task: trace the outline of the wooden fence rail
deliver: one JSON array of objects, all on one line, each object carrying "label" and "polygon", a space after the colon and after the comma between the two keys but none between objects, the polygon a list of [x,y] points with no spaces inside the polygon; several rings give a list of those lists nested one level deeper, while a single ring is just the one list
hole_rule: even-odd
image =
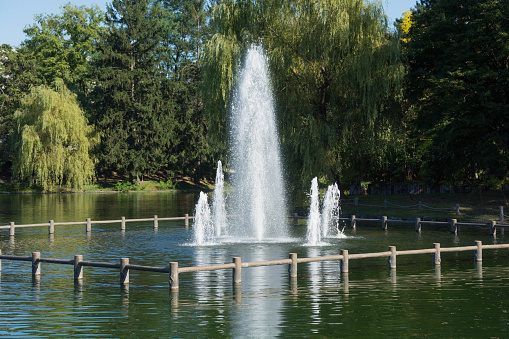
[{"label": "wooden fence rail", "polygon": [[126,229],[126,223],[131,222],[152,222],[154,230],[159,227],[159,221],[185,220],[185,227],[189,227],[189,220],[196,218],[185,213],[185,217],[159,217],[155,215],[151,218],[145,218],[127,219],[122,216],[120,220],[112,220],[92,221],[89,217],[85,221],[71,222],[55,222],[53,219],[46,223],[40,223],[24,224],[18,225],[13,222],[9,222],[9,225],[4,225],[0,226],[0,229],[9,229],[9,235],[14,237],[16,228],[43,227],[48,227],[48,234],[54,234],[55,230],[55,226],[68,225],[86,225],[86,233],[91,232],[93,224],[110,224],[119,223],[121,231]]},{"label": "wooden fence rail", "polygon": [[[451,233],[457,234],[459,226],[468,226],[485,227],[489,228],[491,235],[496,236],[498,228],[503,233],[505,228],[509,227],[509,224],[506,224],[501,221],[473,222],[459,221],[456,219],[451,219],[448,221],[427,221],[417,217],[413,220],[390,219],[386,216],[382,216],[376,219],[372,218],[359,218],[353,215],[348,218],[338,218],[339,221],[349,222],[351,227],[355,230],[358,222],[381,223],[382,229],[387,230],[389,224],[414,224],[416,232],[421,232],[422,225],[432,224],[441,225],[450,225]],[[9,235],[14,237],[16,228],[41,227],[48,227],[48,234],[54,234],[55,230],[55,226],[66,225],[86,225],[86,233],[90,233],[92,229],[92,224],[110,224],[119,223],[122,231],[126,231],[126,223],[133,222],[152,222],[154,229],[158,229],[159,221],[185,220],[185,227],[189,227],[189,220],[196,218],[185,213],[185,217],[159,217],[155,215],[151,218],[145,218],[127,219],[123,217],[119,220],[112,220],[92,221],[89,217],[85,221],[71,222],[55,222],[53,219],[46,223],[38,223],[18,225],[11,221],[8,225],[0,225],[0,229],[9,229]],[[307,219],[308,217],[299,215],[296,213],[288,218],[293,219],[293,223],[296,227],[299,219]]]},{"label": "wooden fence rail", "polygon": [[158,267],[129,264],[129,258],[121,258],[119,263],[84,261],[82,255],[75,255],[72,260],[49,258],[42,258],[40,252],[33,252],[31,256],[3,255],[0,249],[0,273],[2,268],[2,260],[19,261],[27,261],[32,263],[32,279],[39,279],[41,274],[41,263],[74,265],[74,281],[83,281],[83,267],[94,267],[120,270],[120,285],[129,284],[129,272],[133,270],[165,273],[169,274],[169,281],[170,289],[179,290],[179,275],[183,273],[229,269],[232,269],[232,281],[234,285],[242,283],[242,268],[281,265],[288,265],[289,278],[297,278],[297,265],[303,263],[327,261],[340,261],[340,273],[345,274],[350,273],[348,261],[361,259],[387,257],[389,269],[396,270],[396,256],[408,255],[433,254],[433,265],[441,265],[441,253],[451,252],[474,251],[474,260],[482,263],[482,251],[489,249],[500,249],[509,248],[509,244],[483,245],[481,241],[475,241],[475,246],[470,246],[441,248],[439,243],[434,243],[432,249],[421,249],[397,251],[395,246],[389,246],[388,251],[352,254],[345,249],[341,250],[341,254],[337,255],[318,257],[298,258],[296,253],[290,253],[288,259],[252,262],[242,262],[241,257],[234,257],[232,263],[205,266],[179,267],[178,262],[170,262],[167,267]]}]

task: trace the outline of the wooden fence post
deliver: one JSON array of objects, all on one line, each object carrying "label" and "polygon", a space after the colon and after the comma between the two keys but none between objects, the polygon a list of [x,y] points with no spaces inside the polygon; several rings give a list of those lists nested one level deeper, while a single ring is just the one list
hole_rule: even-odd
[{"label": "wooden fence post", "polygon": [[292,260],[292,262],[289,267],[289,274],[290,278],[297,278],[297,253],[290,253],[288,258]]},{"label": "wooden fence post", "polygon": [[178,266],[178,262],[170,262],[169,269],[169,279],[170,289],[173,290],[178,290],[179,288],[179,274],[178,270],[179,270]]},{"label": "wooden fence post", "polygon": [[440,244],[441,243],[434,243],[433,246],[435,250],[435,252],[433,255],[433,262],[435,266],[440,265],[441,265],[440,245]]},{"label": "wooden fence post", "polygon": [[122,216],[121,219],[121,230],[124,231],[125,231],[125,216]]},{"label": "wooden fence post", "polygon": [[158,217],[159,216],[155,215],[154,216],[153,228],[156,229],[158,228]]},{"label": "wooden fence post", "polygon": [[351,225],[352,229],[356,229],[356,217],[357,216],[353,215],[351,217]]},{"label": "wooden fence post", "polygon": [[90,233],[91,231],[91,218],[86,218],[86,233]]},{"label": "wooden fence post", "polygon": [[451,233],[456,234],[457,234],[458,231],[457,226],[457,219],[452,219],[450,220],[451,228]]},{"label": "wooden fence post", "polygon": [[474,258],[476,262],[482,262],[482,241],[477,241],[476,239],[475,243],[477,247],[477,250],[475,251]]},{"label": "wooden fence post", "polygon": [[125,285],[129,284],[129,268],[125,267],[128,265],[129,265],[129,258],[121,258],[120,261],[120,283],[121,285]]},{"label": "wooden fence post", "polygon": [[9,232],[9,236],[13,237],[15,234],[15,223],[13,222],[8,223],[10,224]]},{"label": "wooden fence post", "polygon": [[421,220],[418,216],[416,219],[415,226],[415,231],[420,233],[421,231]]},{"label": "wooden fence post", "polygon": [[488,224],[488,225],[490,228],[490,234],[495,237],[496,237],[496,221],[491,220]]},{"label": "wooden fence post", "polygon": [[39,277],[41,273],[40,264],[40,252],[32,252],[32,278],[35,279]]},{"label": "wooden fence post", "polygon": [[388,224],[387,220],[387,216],[382,216],[381,218],[382,226],[382,230],[387,230],[387,226]]},{"label": "wooden fence post", "polygon": [[348,250],[344,249],[342,249],[341,252],[341,254],[343,257],[340,262],[340,267],[341,273],[349,273],[349,265]]},{"label": "wooden fence post", "polygon": [[80,263],[82,260],[83,262],[83,255],[75,255],[74,258],[74,279],[75,281],[84,279],[83,278],[83,267]]},{"label": "wooden fence post", "polygon": [[388,265],[390,270],[396,269],[396,255],[397,257],[396,250],[396,246],[389,246],[388,248],[391,253],[391,254],[388,258]]},{"label": "wooden fence post", "polygon": [[54,234],[54,220],[49,220],[49,229],[48,227],[49,234]]},{"label": "wooden fence post", "polygon": [[242,265],[241,261],[241,257],[233,257],[233,262],[235,265],[235,267],[233,269],[233,283],[235,284],[239,284],[241,283]]}]

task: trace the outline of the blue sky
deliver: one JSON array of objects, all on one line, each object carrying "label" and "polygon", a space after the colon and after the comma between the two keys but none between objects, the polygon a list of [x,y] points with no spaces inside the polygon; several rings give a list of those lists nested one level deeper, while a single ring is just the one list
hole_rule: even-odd
[{"label": "blue sky", "polygon": [[[60,13],[60,6],[69,3],[76,5],[83,5],[90,6],[96,3],[101,9],[105,10],[106,4],[112,2],[104,0],[0,0],[0,44],[6,43],[15,46],[19,46],[22,41],[26,38],[23,32],[24,27],[34,22],[34,15],[42,13],[51,14],[56,14]],[[385,0],[385,7],[388,15],[391,21],[401,17],[403,12],[415,6],[417,0]]]}]

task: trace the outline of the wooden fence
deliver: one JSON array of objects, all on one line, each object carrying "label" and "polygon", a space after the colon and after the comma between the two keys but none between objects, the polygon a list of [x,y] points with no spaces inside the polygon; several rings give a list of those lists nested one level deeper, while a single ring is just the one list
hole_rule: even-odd
[{"label": "wooden fence", "polygon": [[482,263],[482,251],[488,249],[498,249],[509,248],[509,244],[483,245],[481,241],[475,241],[475,245],[471,246],[441,248],[439,243],[434,243],[433,248],[397,251],[395,246],[389,246],[387,251],[368,253],[351,254],[345,248],[337,255],[318,257],[298,258],[296,253],[290,253],[288,259],[253,262],[242,262],[241,257],[233,257],[232,263],[206,266],[180,267],[178,262],[170,262],[167,267],[160,267],[133,265],[129,263],[129,258],[121,258],[118,263],[84,261],[82,255],[75,255],[73,259],[68,260],[64,259],[42,258],[40,252],[33,252],[31,256],[3,255],[0,250],[0,272],[2,267],[2,260],[21,261],[31,262],[32,268],[32,279],[36,281],[41,277],[41,263],[61,264],[73,266],[74,281],[83,281],[83,267],[93,267],[115,269],[120,270],[120,285],[129,285],[129,272],[133,270],[165,273],[169,274],[169,285],[171,290],[179,290],[179,275],[183,273],[229,269],[232,269],[232,285],[239,285],[242,280],[242,269],[253,267],[281,265],[287,265],[290,279],[296,279],[298,275],[298,264],[325,261],[340,261],[340,274],[350,274],[349,261],[359,259],[388,257],[388,266],[390,270],[396,270],[396,256],[409,255],[432,254],[432,261],[435,266],[441,265],[441,253],[450,252],[474,251],[474,260]]},{"label": "wooden fence", "polygon": [[126,228],[126,223],[133,222],[153,222],[153,228],[157,229],[159,225],[159,221],[180,220],[185,220],[185,227],[189,227],[189,220],[194,218],[194,216],[190,216],[186,213],[184,217],[164,217],[162,218],[155,215],[151,218],[126,219],[123,215],[120,220],[113,220],[93,221],[87,217],[85,221],[71,222],[55,222],[53,219],[46,223],[42,223],[26,224],[17,225],[13,222],[9,222],[9,225],[0,226],[0,229],[9,229],[9,235],[14,237],[16,228],[41,227],[48,227],[48,234],[54,234],[55,230],[55,226],[64,225],[86,225],[85,232],[87,233],[91,232],[93,224],[109,224],[116,223],[120,224],[120,229],[125,232]]},{"label": "wooden fence", "polygon": [[[481,221],[459,221],[455,218],[448,221],[432,221],[422,220],[418,217],[414,220],[392,219],[386,216],[382,216],[378,218],[359,218],[352,214],[349,218],[338,218],[339,220],[349,224],[354,230],[359,222],[376,223],[380,223],[383,230],[388,230],[389,224],[413,224],[416,232],[421,232],[422,226],[432,224],[449,226],[452,233],[456,234],[460,226],[468,226],[481,227],[489,229],[491,235],[496,236],[498,228],[500,233],[503,233],[505,228],[509,227],[504,221],[496,221],[492,220],[483,222]],[[126,223],[133,222],[152,222],[154,230],[159,227],[159,221],[180,220],[184,220],[185,227],[189,227],[189,220],[196,218],[185,213],[185,217],[159,217],[155,215],[151,218],[147,218],[127,219],[123,217],[119,220],[113,220],[93,221],[87,217],[85,221],[71,222],[55,222],[53,219],[46,223],[22,224],[18,225],[13,222],[9,222],[9,225],[1,225],[0,229],[9,229],[9,236],[15,236],[15,228],[44,227],[48,227],[48,232],[50,235],[55,233],[55,226],[64,225],[86,225],[85,229],[86,233],[91,233],[93,224],[120,224],[120,230],[126,231]],[[293,219],[293,224],[297,227],[299,219],[307,219],[307,216],[299,216],[296,212],[294,215],[288,218]]]}]

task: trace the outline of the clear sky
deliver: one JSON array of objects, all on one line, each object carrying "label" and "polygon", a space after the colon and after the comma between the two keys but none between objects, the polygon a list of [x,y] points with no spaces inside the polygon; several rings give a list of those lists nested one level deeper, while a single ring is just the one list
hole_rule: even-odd
[{"label": "clear sky", "polygon": [[[19,46],[22,41],[26,38],[23,32],[24,27],[34,23],[34,15],[43,13],[50,14],[60,14],[60,6],[69,3],[76,5],[83,5],[90,6],[96,3],[102,10],[106,10],[106,4],[112,1],[100,0],[0,0],[0,44],[6,43],[15,46]],[[391,21],[401,17],[403,12],[415,6],[417,0],[385,0],[385,7],[388,15]]]}]

